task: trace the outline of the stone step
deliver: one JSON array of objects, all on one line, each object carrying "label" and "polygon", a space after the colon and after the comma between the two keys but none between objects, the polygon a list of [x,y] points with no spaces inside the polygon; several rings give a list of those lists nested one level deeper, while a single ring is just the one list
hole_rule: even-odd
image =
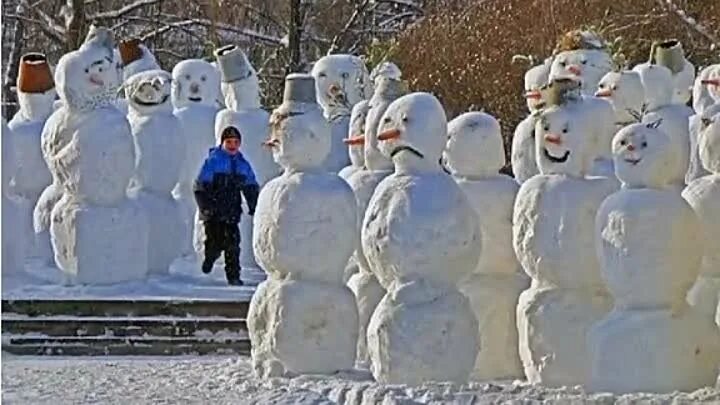
[{"label": "stone step", "polygon": [[120,337],[141,336],[178,337],[209,336],[227,334],[247,334],[245,319],[239,318],[219,318],[215,317],[201,318],[143,317],[138,318],[110,317],[83,317],[67,316],[33,317],[13,315],[4,315],[2,321],[2,333],[18,335],[25,334],[41,334],[47,336],[62,336],[66,337],[81,336],[113,336]]},{"label": "stone step", "polygon": [[2,351],[17,355],[53,355],[76,356],[129,355],[145,356],[150,355],[190,355],[231,354],[248,355],[250,351],[250,339],[239,337],[222,339],[136,337],[121,338],[117,337],[84,337],[11,337],[3,337]]},{"label": "stone step", "polygon": [[212,300],[134,300],[130,299],[102,300],[79,299],[75,300],[56,300],[38,299],[16,300],[1,300],[3,314],[15,314],[31,316],[51,316],[58,315],[112,317],[168,316],[179,317],[210,317],[245,318],[249,307],[249,299],[245,298],[234,301]]}]

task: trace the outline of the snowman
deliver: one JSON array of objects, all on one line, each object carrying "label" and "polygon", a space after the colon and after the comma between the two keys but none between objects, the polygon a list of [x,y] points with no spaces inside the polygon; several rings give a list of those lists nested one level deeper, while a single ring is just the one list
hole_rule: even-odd
[{"label": "snowman", "polygon": [[685,177],[689,167],[691,151],[689,128],[689,118],[692,114],[692,110],[686,106],[672,103],[673,90],[672,85],[672,72],[664,66],[657,64],[638,65],[633,69],[639,73],[645,92],[645,109],[642,119],[642,123],[659,123],[659,129],[667,134],[673,142],[677,144],[681,152],[681,164],[685,169],[682,174],[678,173],[672,183],[674,187],[681,189],[685,184]]},{"label": "snowman", "polygon": [[65,55],[59,61],[56,73],[58,91],[65,104],[48,119],[42,137],[42,147],[52,173],[59,180],[63,196],[52,209],[50,231],[57,265],[72,283],[103,284],[143,279],[147,272],[148,219],[140,207],[126,198],[126,190],[134,169],[135,154],[130,124],[114,104],[119,80],[113,57],[113,39],[109,30],[100,28],[81,48]]},{"label": "snowman", "polygon": [[[45,55],[37,53],[29,53],[21,57],[17,83],[17,95],[20,108],[8,125],[14,137],[12,153],[18,156],[12,176],[10,194],[21,211],[18,218],[21,222],[22,234],[29,239],[22,244],[27,247],[26,256],[34,256],[38,253],[33,239],[33,211],[41,194],[52,182],[52,177],[42,154],[40,139],[45,122],[52,112],[56,94],[53,78]],[[51,252],[47,251],[46,243],[43,255],[47,261],[51,256]]]},{"label": "snowman", "polygon": [[[125,84],[129,78],[137,73],[150,70],[156,70],[161,68],[155,57],[152,53],[146,46],[142,44],[140,39],[136,38],[131,38],[120,42],[114,56],[121,62],[122,79]],[[128,101],[130,97],[126,89],[125,94],[125,98],[118,98],[116,103],[121,112],[128,114]]]},{"label": "snowman", "polygon": [[673,104],[686,105],[692,97],[695,78],[695,68],[693,64],[686,59],[681,42],[675,39],[655,42],[651,48],[649,61],[645,63],[637,65],[634,69],[643,69],[650,65],[656,64],[667,67],[671,72],[671,78],[670,85],[672,89],[671,101]]},{"label": "snowman", "polygon": [[526,273],[532,278],[531,286],[520,295],[517,311],[517,321],[519,336],[519,353],[529,382],[552,386],[574,385],[586,382],[590,364],[584,335],[592,324],[605,316],[612,303],[600,275],[599,264],[595,256],[593,229],[596,210],[607,195],[616,190],[617,184],[613,179],[602,177],[587,177],[597,150],[587,137],[588,127],[596,123],[573,104],[548,106],[539,116],[535,131],[537,161],[541,174],[523,183],[515,201],[513,220],[513,244],[516,254]]},{"label": "snowman", "polygon": [[563,37],[552,62],[549,75],[549,81],[560,78],[571,78],[581,83],[581,94],[591,96],[595,93],[598,84],[602,77],[613,68],[613,61],[610,55],[605,49],[605,43],[594,33],[587,31],[571,31]]},{"label": "snowman", "polygon": [[348,148],[348,153],[350,160],[350,164],[338,172],[338,175],[346,181],[355,173],[364,169],[364,141],[365,121],[370,107],[368,100],[362,100],[353,106],[350,118],[348,135],[350,136],[344,142]]},{"label": "snowman", "polygon": [[717,249],[717,242],[720,235],[720,114],[718,114],[701,135],[699,145],[701,163],[710,174],[699,178],[690,183],[681,195],[690,204],[699,217],[703,233],[702,238],[705,247],[698,280],[688,294],[688,301],[696,309],[711,318],[715,318],[720,290],[720,253]]},{"label": "snowman", "polygon": [[[236,45],[227,45],[216,50],[215,55],[221,79],[220,86],[226,108],[218,112],[215,119],[215,143],[219,145],[221,132],[229,126],[237,128],[241,134],[243,155],[252,166],[260,187],[281,173],[281,168],[273,159],[271,154],[264,150],[261,143],[269,137],[269,115],[260,105],[260,89],[258,76],[244,52]],[[256,262],[252,246],[253,217],[247,214],[248,210],[244,208],[240,223],[241,240],[240,261],[242,281],[247,284],[257,284],[265,279],[265,274]],[[204,253],[204,229],[196,214],[194,228],[194,242],[195,250],[201,257]]]},{"label": "snowman", "polygon": [[595,96],[605,99],[612,105],[615,115],[615,129],[618,130],[626,126],[637,122],[642,113],[645,100],[644,88],[639,74],[634,71],[624,70],[622,71],[612,71],[608,73],[600,80]]},{"label": "snowman", "polygon": [[369,360],[367,348],[367,327],[377,305],[384,296],[386,291],[376,278],[365,256],[359,238],[363,217],[375,190],[380,182],[393,172],[393,162],[378,149],[377,124],[391,102],[407,92],[405,85],[402,81],[388,78],[382,76],[378,79],[375,93],[369,103],[368,119],[366,121],[372,128],[365,126],[364,134],[350,138],[346,141],[351,144],[362,143],[364,150],[365,170],[358,171],[347,180],[355,195],[359,214],[357,227],[358,241],[353,257],[357,265],[357,272],[350,276],[347,284],[355,295],[358,306],[359,322],[359,335],[357,357],[358,365],[365,366]]},{"label": "snowman", "polygon": [[14,167],[16,164],[16,154],[14,148],[15,135],[8,126],[4,118],[2,120],[2,131],[0,134],[2,153],[2,193],[1,197],[2,217],[1,228],[2,226],[2,273],[3,277],[14,274],[21,273],[24,269],[24,264],[25,246],[22,245],[26,240],[21,233],[25,230],[21,225],[21,218],[20,213],[21,207],[14,198],[11,198],[10,185],[12,174],[15,172]]},{"label": "snowman", "polygon": [[268,275],[268,279],[259,285],[251,301],[247,319],[252,348],[252,362],[256,375],[261,378],[306,373],[328,374],[354,366],[358,319],[355,301],[351,291],[342,282],[343,270],[356,243],[357,210],[352,191],[345,181],[326,171],[323,165],[331,146],[329,126],[316,102],[314,79],[310,75],[294,74],[287,76],[283,104],[274,111],[271,117],[272,134],[266,145],[271,148],[274,159],[284,170],[283,174],[269,181],[260,192],[255,216],[253,243],[256,258]]},{"label": "snowman", "polygon": [[519,185],[510,177],[498,173],[505,164],[505,157],[500,125],[493,116],[480,112],[470,112],[453,119],[448,125],[448,139],[444,156],[444,160],[448,169],[468,198],[479,219],[482,252],[477,266],[471,275],[460,283],[459,288],[468,298],[479,324],[480,348],[472,376],[476,380],[523,378],[524,374],[517,350],[518,339],[515,313],[519,294],[528,286],[527,278],[517,260],[512,247],[512,209]]},{"label": "snowman", "polygon": [[720,112],[720,64],[716,64],[703,69],[695,82],[693,89],[693,106],[695,114],[690,117],[689,122],[690,144],[691,149],[690,166],[686,178],[686,182],[689,183],[698,178],[710,174],[703,167],[699,160],[698,147],[698,137],[710,121],[714,115]]},{"label": "snowman", "polygon": [[534,130],[537,116],[534,113],[540,108],[542,101],[542,93],[540,89],[547,84],[550,70],[550,64],[552,60],[549,57],[544,63],[533,67],[526,72],[524,76],[524,81],[525,97],[528,109],[530,113],[524,120],[519,123],[514,132],[512,140],[511,153],[511,164],[516,181],[521,184],[533,176],[539,173],[536,162],[535,155],[535,151]]},{"label": "snowman", "polygon": [[182,238],[184,228],[181,208],[172,195],[172,191],[178,180],[185,153],[179,120],[173,115],[170,99],[171,89],[171,74],[162,70],[147,70],[136,74],[127,79],[125,84],[128,97],[129,109],[128,120],[131,127],[135,148],[135,174],[131,181],[128,195],[145,211],[148,221],[149,232],[147,249],[148,253],[148,270],[150,274],[167,274],[171,263],[182,253],[177,241]]},{"label": "snowman", "polygon": [[700,72],[695,81],[693,87],[693,108],[696,113],[702,113],[707,107],[720,102],[720,64],[715,64],[706,67]]},{"label": "snowman", "polygon": [[396,99],[387,109],[378,128],[378,138],[381,152],[393,161],[396,170],[378,185],[365,213],[361,232],[363,252],[373,272],[387,292],[372,315],[367,332],[370,369],[379,383],[419,385],[426,381],[467,381],[473,367],[478,349],[478,325],[467,298],[458,291],[456,283],[470,273],[478,263],[480,235],[477,217],[464,194],[451,177],[444,173],[439,162],[447,137],[446,117],[442,106],[434,96],[426,93],[413,93]]},{"label": "snowman", "polygon": [[185,158],[183,162],[179,181],[173,192],[174,197],[180,202],[182,208],[185,227],[184,236],[179,242],[183,247],[183,254],[192,254],[193,231],[197,209],[192,188],[193,183],[200,170],[209,148],[215,146],[215,118],[218,111],[216,100],[218,96],[217,92],[220,87],[220,78],[217,69],[207,62],[199,59],[183,60],[175,66],[172,72],[172,87],[171,92],[174,114],[179,120],[182,131],[185,148]]},{"label": "snowman", "polygon": [[350,163],[348,153],[343,141],[348,135],[349,120],[353,106],[360,101],[369,97],[372,91],[372,84],[363,60],[357,56],[338,54],[322,57],[314,64],[311,74],[315,78],[318,101],[331,127],[332,134],[331,150],[325,162],[326,169],[332,172],[338,172]]},{"label": "snowman", "polygon": [[703,236],[698,218],[690,206],[671,186],[678,173],[684,172],[682,149],[669,135],[657,129],[657,123],[631,125],[618,132],[613,142],[616,172],[624,187],[606,199],[598,210],[595,230],[597,250],[602,266],[602,274],[615,301],[614,310],[593,327],[588,336],[588,346],[592,348],[592,365],[589,389],[616,393],[641,392],[667,393],[675,391],[692,391],[705,386],[714,385],[720,360],[720,334],[711,317],[702,315],[687,305],[685,295],[697,276],[702,256]]}]

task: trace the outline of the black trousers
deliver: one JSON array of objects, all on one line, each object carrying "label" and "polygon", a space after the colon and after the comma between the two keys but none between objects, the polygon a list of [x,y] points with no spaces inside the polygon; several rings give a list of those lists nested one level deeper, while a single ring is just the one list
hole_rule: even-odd
[{"label": "black trousers", "polygon": [[238,280],[240,276],[239,253],[240,255],[240,234],[238,224],[219,221],[205,221],[204,224],[206,237],[204,246],[205,250],[205,263],[214,263],[224,251],[226,276],[228,280]]}]

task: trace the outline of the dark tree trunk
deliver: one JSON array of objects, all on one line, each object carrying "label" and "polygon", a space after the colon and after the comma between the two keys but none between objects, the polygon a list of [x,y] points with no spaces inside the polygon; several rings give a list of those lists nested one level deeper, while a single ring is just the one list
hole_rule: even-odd
[{"label": "dark tree trunk", "polygon": [[301,64],[301,48],[302,26],[301,4],[301,0],[290,0],[290,20],[288,32],[289,63],[287,69],[287,73],[300,72],[302,67]]},{"label": "dark tree trunk", "polygon": [[[4,73],[3,94],[3,103],[4,109],[1,114],[9,120],[14,115],[17,110],[17,97],[16,92],[12,90],[16,83],[18,71],[23,50],[24,22],[20,19],[15,19],[13,29],[11,50],[8,56],[8,64]],[[22,2],[17,5],[15,15],[24,15],[26,11]]]}]

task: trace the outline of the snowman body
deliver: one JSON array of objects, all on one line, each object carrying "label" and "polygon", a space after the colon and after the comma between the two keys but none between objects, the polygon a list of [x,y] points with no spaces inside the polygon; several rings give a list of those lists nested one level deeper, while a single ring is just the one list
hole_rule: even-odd
[{"label": "snowman body", "polygon": [[364,136],[365,122],[369,108],[369,102],[366,100],[362,100],[353,107],[351,114],[349,125],[348,138],[345,142],[348,146],[348,153],[350,160],[350,164],[339,171],[338,175],[345,180],[348,181],[351,176],[359,171],[363,170],[365,166],[364,151]]},{"label": "snowman body", "polygon": [[[614,310],[588,333],[588,343],[592,349],[591,389],[623,393],[639,391],[665,393],[677,390],[688,391],[714,384],[720,359],[720,335],[711,317],[702,315],[686,304],[685,295],[697,276],[702,254],[702,232],[697,216],[689,205],[670,185],[674,174],[682,171],[680,150],[670,138],[660,131],[642,124],[635,124],[620,131],[613,142],[618,177],[624,184],[623,188],[606,199],[598,211],[595,231],[598,254],[602,264],[602,273],[615,302]],[[649,364],[655,372],[650,375],[646,372]]]},{"label": "snowman body", "polygon": [[698,279],[688,294],[688,301],[695,309],[711,318],[715,318],[720,294],[720,255],[715,247],[714,243],[720,235],[720,122],[719,117],[714,119],[702,134],[699,147],[701,160],[705,169],[711,173],[691,182],[682,193],[683,198],[690,204],[700,220],[704,250]]},{"label": "snowman body", "polygon": [[103,284],[142,279],[147,275],[147,255],[148,227],[144,211],[135,203],[127,199],[126,190],[134,169],[135,154],[130,126],[126,118],[114,105],[116,74],[113,68],[112,51],[100,44],[91,42],[61,58],[56,73],[58,88],[65,105],[51,116],[45,127],[42,147],[50,169],[62,188],[62,197],[52,209],[50,232],[56,263],[72,283]]},{"label": "snowman body", "polygon": [[353,106],[362,100],[370,97],[372,90],[372,85],[364,62],[357,56],[341,54],[334,54],[320,58],[313,66],[311,74],[315,78],[317,99],[331,128],[331,149],[324,164],[325,168],[329,171],[337,173],[350,163],[348,152],[343,140],[348,137],[348,131],[351,113]]},{"label": "snowman body", "polygon": [[690,117],[689,125],[691,154],[690,161],[690,167],[686,176],[686,182],[688,183],[700,177],[710,174],[702,165],[699,158],[698,147],[698,139],[699,135],[707,125],[706,122],[712,119],[715,115],[720,114],[720,64],[709,66],[702,70],[696,79],[693,88],[693,107],[695,114]]},{"label": "snowman body", "polygon": [[527,377],[530,382],[553,386],[585,384],[591,366],[584,335],[594,323],[605,316],[611,305],[611,300],[604,287],[594,249],[594,220],[597,209],[605,198],[617,188],[616,181],[603,177],[586,177],[596,152],[595,146],[583,138],[586,122],[572,107],[556,106],[545,110],[539,118],[536,128],[536,153],[541,174],[523,183],[516,199],[513,216],[513,246],[522,267],[532,279],[531,286],[520,295],[517,311],[520,356]]},{"label": "snowman body", "polygon": [[18,233],[24,230],[20,223],[21,219],[20,212],[22,207],[18,204],[16,199],[10,198],[10,183],[16,162],[14,150],[14,135],[3,118],[2,123],[2,132],[0,135],[2,143],[2,215],[2,264],[3,276],[21,273],[24,269],[24,246],[21,244],[28,239],[20,237]]},{"label": "snowman body", "polygon": [[192,189],[193,183],[200,171],[203,162],[207,155],[208,150],[215,145],[215,118],[218,111],[217,102],[220,80],[218,70],[209,63],[204,61],[191,59],[180,62],[172,70],[172,101],[174,108],[174,114],[179,120],[185,144],[185,160],[182,166],[179,182],[173,192],[174,197],[178,200],[184,212],[185,236],[182,240],[184,254],[190,254],[192,250],[193,232],[197,207]]},{"label": "snowman body", "polygon": [[519,123],[514,132],[512,141],[511,154],[511,160],[513,173],[517,182],[521,184],[539,173],[535,156],[535,141],[534,136],[535,126],[537,119],[537,115],[531,114]]},{"label": "snowman body", "polygon": [[357,214],[354,197],[348,185],[336,175],[326,172],[322,165],[330,149],[329,127],[314,101],[314,83],[311,76],[293,75],[287,78],[286,94],[292,96],[293,86],[306,85],[304,101],[286,100],[272,115],[273,132],[270,143],[275,160],[284,168],[283,174],[269,181],[261,190],[255,214],[253,246],[258,262],[268,274],[268,279],[260,284],[251,302],[248,317],[248,325],[252,346],[252,363],[257,376],[266,377],[304,373],[331,373],[354,366],[357,335],[357,312],[352,293],[342,282],[343,271],[356,243]]},{"label": "snowman body", "polygon": [[426,93],[413,93],[395,100],[388,108],[378,129],[379,148],[383,155],[393,160],[396,171],[381,181],[369,203],[363,222],[361,233],[363,252],[373,272],[387,292],[372,315],[367,332],[370,368],[377,382],[417,385],[429,380],[466,381],[473,368],[478,348],[478,333],[477,322],[466,297],[457,290],[456,283],[470,273],[478,262],[480,237],[477,218],[465,195],[452,178],[443,172],[438,162],[445,144],[447,130],[444,111],[437,99]]},{"label": "snowman body", "polygon": [[169,73],[161,70],[147,70],[130,77],[127,82],[129,101],[129,112],[128,117],[134,141],[135,151],[135,172],[130,184],[128,195],[145,211],[149,226],[148,246],[148,270],[150,274],[167,274],[171,263],[181,254],[181,245],[177,243],[183,236],[184,225],[181,207],[171,194],[179,179],[181,167],[185,154],[185,146],[179,121],[173,114],[170,101],[171,77]]},{"label": "snowman body", "polygon": [[517,260],[512,247],[512,209],[519,186],[513,179],[498,172],[505,162],[500,126],[495,118],[485,113],[471,112],[459,116],[448,124],[449,139],[444,154],[446,165],[459,186],[467,197],[478,218],[481,242],[479,247],[482,251],[478,264],[470,276],[460,282],[459,288],[468,298],[479,325],[480,345],[472,376],[475,380],[522,378],[524,374],[517,349],[516,307],[519,295],[527,286],[527,278]]}]

